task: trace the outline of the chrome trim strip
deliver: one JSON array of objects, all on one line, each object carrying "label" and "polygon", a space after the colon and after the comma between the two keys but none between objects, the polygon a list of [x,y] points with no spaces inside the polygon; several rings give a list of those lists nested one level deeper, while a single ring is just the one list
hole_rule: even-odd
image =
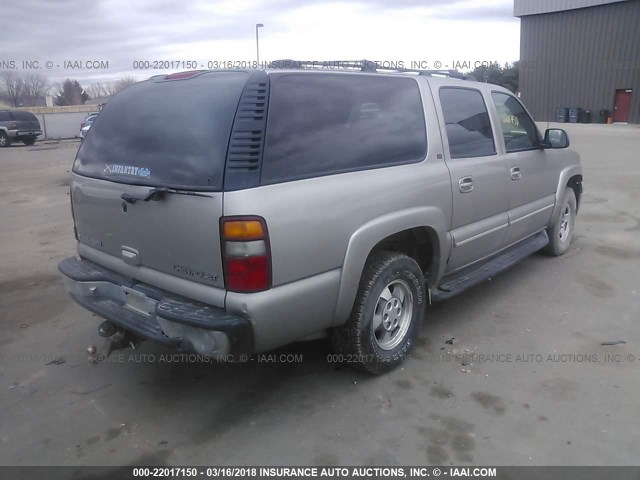
[{"label": "chrome trim strip", "polygon": [[475,235],[466,239],[459,241],[455,241],[455,236],[454,239],[455,247],[458,247],[477,239],[485,236],[500,230],[509,226],[509,222],[490,229],[484,232]]},{"label": "chrome trim strip", "polygon": [[508,224],[512,225],[516,223],[526,219],[532,216],[542,212],[555,206],[555,204],[551,204],[529,213],[518,218],[513,220],[510,219],[510,223]]}]

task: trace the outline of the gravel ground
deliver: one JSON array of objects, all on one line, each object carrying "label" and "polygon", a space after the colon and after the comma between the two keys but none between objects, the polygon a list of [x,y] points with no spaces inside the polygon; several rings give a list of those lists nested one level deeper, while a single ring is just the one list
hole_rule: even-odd
[{"label": "gravel ground", "polygon": [[[95,365],[87,360],[86,346],[94,343],[104,353],[104,342],[97,334],[99,319],[73,303],[64,292],[56,267],[59,261],[75,253],[68,193],[69,170],[79,142],[44,143],[0,149],[0,321],[4,328],[0,340],[0,465],[241,464],[405,465],[428,464],[541,465],[637,465],[640,448],[638,433],[640,381],[640,206],[638,188],[640,177],[640,129],[632,126],[564,125],[576,150],[582,155],[585,172],[585,192],[572,249],[560,259],[534,255],[510,270],[448,302],[429,307],[418,345],[405,366],[383,377],[370,377],[326,361],[331,352],[326,341],[296,344],[242,366],[211,365],[178,360],[165,348],[145,342],[137,351],[125,350]],[[601,345],[619,339],[627,343]]]}]

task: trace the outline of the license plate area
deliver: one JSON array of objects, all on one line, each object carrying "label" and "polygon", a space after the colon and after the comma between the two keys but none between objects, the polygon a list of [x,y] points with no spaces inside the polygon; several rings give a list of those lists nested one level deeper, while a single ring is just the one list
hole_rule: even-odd
[{"label": "license plate area", "polygon": [[126,287],[122,287],[125,295],[125,302],[122,306],[136,313],[138,313],[148,317],[155,314],[155,307],[157,303],[155,300],[151,299],[141,292]]}]

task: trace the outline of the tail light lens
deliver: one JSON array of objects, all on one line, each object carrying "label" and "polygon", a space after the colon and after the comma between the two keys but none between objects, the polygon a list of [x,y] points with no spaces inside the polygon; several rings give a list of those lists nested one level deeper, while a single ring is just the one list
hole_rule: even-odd
[{"label": "tail light lens", "polygon": [[76,225],[75,218],[73,203],[73,199],[72,190],[70,186],[69,193],[71,210],[72,216],[73,226],[74,236],[76,240],[77,241],[78,241],[78,237]]},{"label": "tail light lens", "polygon": [[12,129],[17,129],[17,124],[18,123],[14,122],[11,125],[11,129],[14,130]]},{"label": "tail light lens", "polygon": [[271,269],[270,246],[266,223],[262,217],[249,216],[251,217],[223,217],[221,221],[222,251],[224,266],[225,283],[227,290],[242,293],[252,293],[267,290],[271,287]]}]

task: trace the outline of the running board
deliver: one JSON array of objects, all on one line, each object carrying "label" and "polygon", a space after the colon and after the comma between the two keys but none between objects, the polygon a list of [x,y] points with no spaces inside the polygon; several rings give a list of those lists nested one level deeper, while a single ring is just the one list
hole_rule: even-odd
[{"label": "running board", "polygon": [[549,243],[549,241],[546,231],[542,231],[537,234],[530,237],[504,250],[497,255],[486,260],[477,265],[473,265],[444,278],[440,285],[436,288],[430,291],[430,298],[432,302],[441,301],[452,297],[464,291],[509,268],[526,257],[543,248]]}]

